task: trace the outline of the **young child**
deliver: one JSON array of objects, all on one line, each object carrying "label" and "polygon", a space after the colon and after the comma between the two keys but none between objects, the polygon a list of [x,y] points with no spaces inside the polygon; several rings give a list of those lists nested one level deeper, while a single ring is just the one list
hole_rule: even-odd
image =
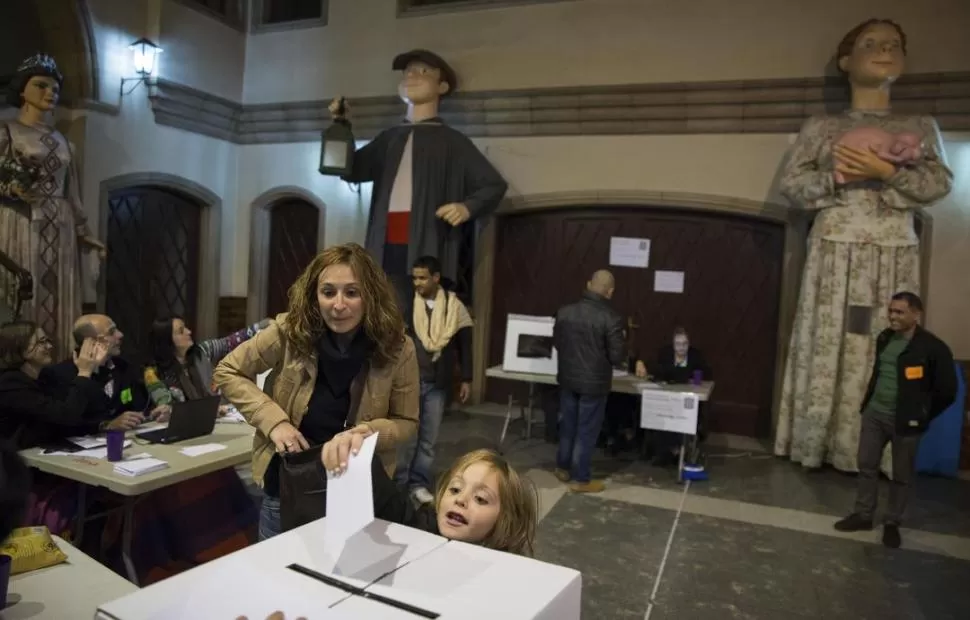
[{"label": "young child", "polygon": [[[372,477],[375,517],[433,533],[454,540],[481,545],[488,548],[532,557],[538,516],[536,492],[530,481],[520,476],[508,462],[494,451],[482,449],[473,451],[457,459],[438,481],[434,503],[416,505],[407,492],[393,482],[377,457],[372,460]],[[349,431],[337,436],[323,448],[321,461],[324,470],[339,474],[346,469],[346,460],[356,454],[363,438],[361,432]]]}]

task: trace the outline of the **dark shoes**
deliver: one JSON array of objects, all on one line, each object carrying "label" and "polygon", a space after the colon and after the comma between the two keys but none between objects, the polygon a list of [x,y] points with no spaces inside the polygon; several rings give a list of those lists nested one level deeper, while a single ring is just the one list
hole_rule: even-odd
[{"label": "dark shoes", "polygon": [[882,541],[884,546],[888,548],[896,549],[901,546],[901,537],[898,525],[888,523],[884,525]]},{"label": "dark shoes", "polygon": [[868,531],[873,530],[873,523],[871,519],[867,519],[856,513],[854,513],[835,523],[834,528],[838,531],[845,532]]},{"label": "dark shoes", "polygon": [[[854,513],[846,517],[835,523],[834,527],[837,531],[846,532],[869,531],[873,530],[873,523],[871,519],[867,519],[856,513]],[[895,549],[901,547],[901,537],[898,525],[893,523],[885,523],[883,530],[882,542],[885,547]]]}]

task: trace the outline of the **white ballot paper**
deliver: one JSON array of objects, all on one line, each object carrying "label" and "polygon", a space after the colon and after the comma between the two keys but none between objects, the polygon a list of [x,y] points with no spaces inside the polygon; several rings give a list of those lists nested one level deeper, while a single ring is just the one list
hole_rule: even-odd
[{"label": "white ballot paper", "polygon": [[650,239],[615,237],[611,237],[610,242],[609,265],[614,266],[620,266],[640,268],[647,268],[649,265],[650,249]]},{"label": "white ballot paper", "polygon": [[346,471],[339,476],[328,475],[326,498],[326,516],[324,536],[324,552],[332,558],[338,558],[349,538],[374,521],[373,485],[371,471],[378,436],[376,432],[364,440],[358,454],[349,458]]}]

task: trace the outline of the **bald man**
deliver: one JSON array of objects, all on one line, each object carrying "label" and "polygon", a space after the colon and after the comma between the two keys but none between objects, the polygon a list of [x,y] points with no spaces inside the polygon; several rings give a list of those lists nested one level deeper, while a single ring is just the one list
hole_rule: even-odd
[{"label": "bald man", "polygon": [[[101,389],[100,397],[89,401],[88,416],[116,422],[116,426],[133,429],[147,417],[158,413],[151,409],[148,391],[144,383],[144,371],[141,365],[130,362],[120,354],[124,335],[111,317],[100,314],[90,314],[79,317],[74,323],[73,337],[77,347],[87,338],[94,338],[106,343],[109,349],[108,361],[91,378]],[[72,359],[44,368],[39,379],[47,389],[59,395],[71,385],[77,371]]]},{"label": "bald man", "polygon": [[625,337],[622,317],[609,305],[616,285],[613,275],[608,270],[599,270],[592,275],[580,300],[557,311],[553,337],[558,354],[558,369],[557,378],[560,388],[560,408],[559,445],[555,474],[561,481],[569,483],[570,490],[579,493],[598,492],[604,489],[603,481],[592,479],[591,459],[602,425],[606,404],[612,385],[613,369],[626,364]]}]

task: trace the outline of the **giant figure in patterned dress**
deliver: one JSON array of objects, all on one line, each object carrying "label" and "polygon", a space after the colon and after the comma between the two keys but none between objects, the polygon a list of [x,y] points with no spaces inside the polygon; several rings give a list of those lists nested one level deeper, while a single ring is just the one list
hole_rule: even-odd
[{"label": "giant figure in patterned dress", "polygon": [[[805,122],[792,149],[781,180],[781,191],[796,205],[815,212],[787,360],[775,442],[775,452],[813,469],[827,462],[844,471],[857,471],[856,456],[861,416],[859,412],[872,365],[876,335],[887,326],[886,308],[893,293],[903,291],[920,292],[920,251],[914,224],[915,212],[944,198],[952,187],[952,174],[946,166],[938,128],[933,117],[897,114],[890,110],[889,88],[902,72],[906,53],[906,36],[899,25],[889,20],[869,20],[846,34],[838,49],[838,66],[848,78],[852,93],[852,108],[842,114],[812,117]],[[915,133],[923,138],[918,159],[901,163],[879,157],[880,149],[838,144],[843,134],[861,128],[870,128],[894,135]],[[888,454],[883,469],[888,469]]]},{"label": "giant figure in patterned dress", "polygon": [[[80,260],[80,249],[95,249],[103,256],[106,247],[89,234],[80,199],[79,179],[71,145],[65,137],[52,126],[50,116],[57,105],[63,78],[51,56],[39,54],[24,61],[11,81],[6,103],[20,109],[17,119],[0,125],[0,249],[33,275],[35,297],[21,308],[23,317],[37,322],[54,340],[61,357],[67,357],[73,348],[71,332],[74,322],[81,314],[82,290]],[[0,273],[0,295],[9,303],[16,284],[6,271]]]}]

